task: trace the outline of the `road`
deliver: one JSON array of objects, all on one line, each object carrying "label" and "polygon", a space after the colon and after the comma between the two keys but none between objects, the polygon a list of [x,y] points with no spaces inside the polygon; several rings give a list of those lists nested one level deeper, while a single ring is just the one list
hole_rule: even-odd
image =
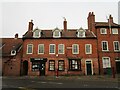
[{"label": "road", "polygon": [[5,89],[10,90],[10,89],[12,90],[12,88],[15,88],[19,90],[37,90],[37,89],[39,90],[39,88],[118,88],[120,89],[118,86],[120,82],[116,79],[106,79],[108,80],[102,79],[88,79],[84,78],[86,79],[80,78],[60,78],[52,77],[48,78],[44,77],[31,77],[33,78],[25,77],[3,77],[2,80],[2,87],[3,89],[1,90],[7,90]]}]

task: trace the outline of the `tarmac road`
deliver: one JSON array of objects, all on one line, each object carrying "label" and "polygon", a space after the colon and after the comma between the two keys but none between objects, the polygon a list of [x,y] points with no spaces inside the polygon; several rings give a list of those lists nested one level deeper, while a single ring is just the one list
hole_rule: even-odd
[{"label": "tarmac road", "polygon": [[98,78],[94,77],[91,78],[87,77],[59,77],[57,78],[53,76],[54,77],[3,77],[2,80],[2,90],[11,90],[9,89],[13,90],[13,88],[20,90],[39,90],[41,88],[106,88],[106,89],[108,88],[117,89],[117,90],[120,89],[119,86],[120,81],[118,79],[108,78],[100,78],[96,77]]}]

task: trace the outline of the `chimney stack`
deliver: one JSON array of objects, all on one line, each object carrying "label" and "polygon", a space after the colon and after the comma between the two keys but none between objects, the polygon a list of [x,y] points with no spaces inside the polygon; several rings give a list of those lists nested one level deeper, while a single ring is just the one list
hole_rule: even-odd
[{"label": "chimney stack", "polygon": [[67,22],[65,17],[63,17],[64,19],[63,25],[64,27],[64,31],[67,31]]},{"label": "chimney stack", "polygon": [[33,21],[32,19],[30,23],[29,21],[28,30],[29,31],[33,30],[33,24],[34,26]]},{"label": "chimney stack", "polygon": [[113,22],[113,18],[110,14],[109,17],[108,21],[111,25]]},{"label": "chimney stack", "polygon": [[87,20],[88,18],[88,30],[93,31],[94,34],[96,34],[95,27],[95,17],[94,12],[89,12],[88,16]]},{"label": "chimney stack", "polygon": [[18,33],[15,34],[15,39],[18,39]]}]

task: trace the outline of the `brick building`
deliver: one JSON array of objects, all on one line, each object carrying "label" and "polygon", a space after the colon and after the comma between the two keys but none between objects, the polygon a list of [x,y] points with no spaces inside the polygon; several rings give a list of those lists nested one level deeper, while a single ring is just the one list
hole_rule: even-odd
[{"label": "brick building", "polygon": [[2,65],[2,75],[7,76],[17,76],[21,74],[21,66],[22,52],[22,42],[23,42],[21,38],[18,38],[18,33],[17,35],[16,33],[15,38],[4,38],[0,39],[0,45],[1,43],[0,50],[0,56],[3,56],[1,57],[0,58],[0,62],[2,59],[2,63],[1,61],[0,65]]},{"label": "brick building", "polygon": [[[67,21],[64,17],[63,25],[63,29],[60,29],[57,27],[51,30],[44,30],[37,28],[33,28],[34,25],[32,19],[29,23],[27,32],[23,35],[22,40],[22,47],[18,53],[20,56],[18,60],[19,63],[15,64],[19,66],[17,71],[14,71],[18,74],[23,75],[38,75],[42,76],[47,75],[56,75],[56,71],[59,75],[90,75],[105,74],[120,73],[120,25],[114,23],[113,18],[110,14],[108,21],[109,22],[96,22],[95,20],[95,16],[93,12],[89,12],[87,20],[88,20],[88,29],[84,29],[81,27],[77,29],[68,29],[67,26]],[[16,58],[17,55],[13,57]],[[6,72],[8,71],[2,70]],[[11,73],[13,72],[12,70]]]}]

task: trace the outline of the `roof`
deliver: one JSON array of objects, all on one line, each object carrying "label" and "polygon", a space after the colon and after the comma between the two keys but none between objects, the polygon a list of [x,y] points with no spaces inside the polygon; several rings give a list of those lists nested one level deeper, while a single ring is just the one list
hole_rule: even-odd
[{"label": "roof", "polygon": [[21,46],[22,46],[22,42],[23,42],[21,38],[16,39],[14,38],[0,38],[1,39],[0,42],[1,45],[0,50],[0,55],[5,56],[11,56],[11,50],[16,50],[18,53]]},{"label": "roof", "polygon": [[[79,29],[67,29],[67,31],[61,30],[61,37],[59,38],[80,38],[78,37],[77,37],[76,33],[77,35],[77,30]],[[46,38],[44,39],[49,38],[53,38],[53,30],[41,30],[41,37],[39,38]],[[92,31],[86,30],[85,29],[85,33],[86,37],[84,38],[96,38],[96,37],[93,33]],[[23,39],[28,38],[33,38],[33,32],[32,31],[28,31],[23,35]]]},{"label": "roof", "polygon": [[[95,22],[95,26],[98,26],[96,27],[101,26],[107,26],[108,28],[109,24],[108,22]],[[119,26],[119,25],[115,23],[111,23],[111,26],[115,27],[113,26],[117,27]]]}]

